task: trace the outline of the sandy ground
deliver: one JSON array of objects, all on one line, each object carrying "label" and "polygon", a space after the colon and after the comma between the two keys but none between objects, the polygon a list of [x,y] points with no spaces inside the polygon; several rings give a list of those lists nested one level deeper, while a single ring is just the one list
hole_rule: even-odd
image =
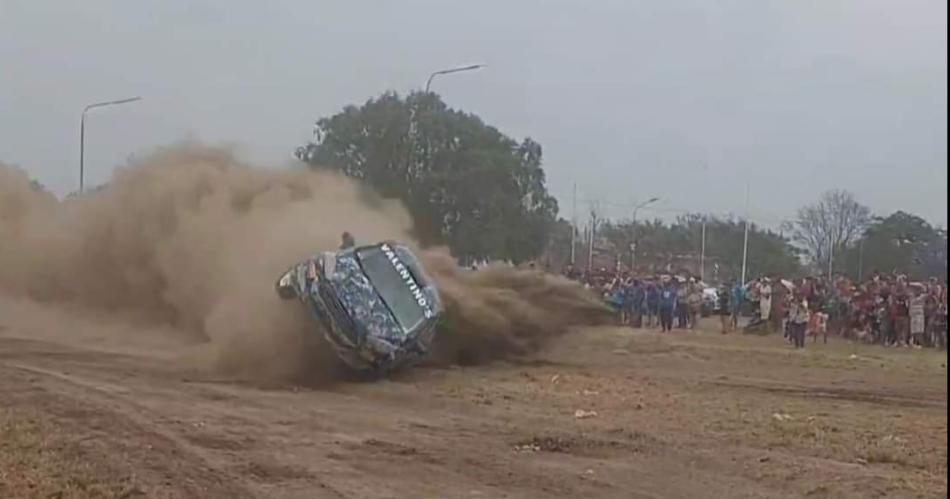
[{"label": "sandy ground", "polygon": [[529,359],[462,368],[419,368],[384,382],[341,381],[309,387],[231,379],[180,366],[149,349],[106,347],[93,341],[65,343],[3,325],[0,321],[0,497],[393,498],[520,498],[524,497],[619,498],[947,497],[947,356],[940,352],[896,350],[834,342],[795,353],[780,338],[688,332],[669,335],[618,328],[590,328],[564,337]]}]

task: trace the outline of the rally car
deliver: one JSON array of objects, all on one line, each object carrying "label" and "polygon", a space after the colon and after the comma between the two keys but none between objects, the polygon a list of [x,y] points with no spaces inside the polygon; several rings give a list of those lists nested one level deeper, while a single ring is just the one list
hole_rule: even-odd
[{"label": "rally car", "polygon": [[354,369],[382,374],[420,359],[429,351],[442,310],[442,304],[436,287],[410,249],[405,246],[390,241],[372,245],[346,248],[333,252],[324,252],[296,264],[282,275],[276,283],[277,294],[283,299],[301,301],[321,325],[325,336],[343,362]]}]

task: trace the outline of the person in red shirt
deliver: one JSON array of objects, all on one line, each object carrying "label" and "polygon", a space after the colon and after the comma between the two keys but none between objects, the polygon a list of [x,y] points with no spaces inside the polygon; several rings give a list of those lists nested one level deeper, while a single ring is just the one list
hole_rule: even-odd
[{"label": "person in red shirt", "polygon": [[799,291],[800,295],[806,300],[811,300],[814,288],[814,281],[813,277],[806,277],[802,282]]}]

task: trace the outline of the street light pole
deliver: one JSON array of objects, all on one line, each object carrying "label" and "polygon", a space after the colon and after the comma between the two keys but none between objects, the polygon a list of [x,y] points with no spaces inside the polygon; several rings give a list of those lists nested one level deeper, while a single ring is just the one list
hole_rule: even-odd
[{"label": "street light pole", "polygon": [[659,197],[652,197],[646,201],[636,205],[633,210],[632,217],[632,230],[633,232],[632,237],[633,241],[631,249],[631,272],[635,272],[636,258],[636,253],[638,244],[637,237],[637,227],[636,223],[638,211],[642,208],[648,205],[659,201]]},{"label": "street light pole", "polygon": [[749,226],[750,222],[749,217],[749,193],[750,187],[747,182],[745,206],[745,223],[743,243],[742,263],[741,272],[741,280],[740,285],[745,286],[746,282],[748,249],[749,231]]},{"label": "street light pole", "polygon": [[834,238],[831,234],[829,244],[829,251],[828,274],[828,278],[829,282],[833,282],[833,275],[834,253]]},{"label": "street light pole", "polygon": [[706,217],[704,216],[702,220],[701,239],[701,250],[700,273],[700,281],[704,281],[705,275],[705,264],[706,242]]},{"label": "street light pole", "polygon": [[[416,118],[417,111],[415,101],[411,102],[407,96],[406,102],[409,106],[409,122],[408,137],[409,149],[407,157],[407,162],[410,168],[411,168],[414,161],[415,143],[417,129]],[[473,64],[475,65],[464,66],[436,71],[430,74],[425,85],[425,94],[429,95],[432,82],[436,76],[474,70],[479,69],[485,66],[484,64]]]},{"label": "street light pole", "polygon": [[80,156],[79,179],[79,192],[82,193],[84,189],[84,134],[86,113],[93,109],[101,107],[124,104],[141,100],[141,97],[134,97],[130,98],[116,100],[96,103],[94,103],[86,106],[83,111],[81,117],[80,142]]},{"label": "street light pole", "polygon": [[573,267],[575,265],[576,251],[577,222],[576,211],[576,206],[577,186],[575,181],[573,186],[572,203],[572,213],[571,228],[572,232],[571,237],[570,263]]},{"label": "street light pole", "polygon": [[431,84],[433,80],[436,76],[468,71],[476,70],[484,67],[486,64],[475,64],[471,65],[441,70],[434,72],[428,77],[425,88],[425,92],[427,95],[430,91]]}]

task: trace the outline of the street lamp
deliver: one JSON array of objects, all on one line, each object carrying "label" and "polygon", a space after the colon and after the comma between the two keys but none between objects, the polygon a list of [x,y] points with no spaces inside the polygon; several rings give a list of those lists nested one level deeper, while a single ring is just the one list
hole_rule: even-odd
[{"label": "street lamp", "polygon": [[[408,137],[409,149],[407,161],[410,166],[414,163],[414,159],[415,142],[417,127],[416,119],[418,98],[412,102],[407,98],[406,101],[409,106],[409,122]],[[473,65],[464,66],[441,70],[431,73],[427,80],[425,88],[425,94],[429,95],[432,81],[437,76],[479,69],[485,66],[484,64],[475,64]]]},{"label": "street lamp", "polygon": [[635,271],[637,243],[637,226],[636,224],[637,214],[640,209],[648,205],[656,202],[661,199],[657,197],[653,197],[643,202],[636,205],[633,210],[632,217],[633,242],[631,246],[631,272]]},{"label": "street lamp", "polygon": [[427,80],[425,88],[425,92],[427,95],[430,91],[431,84],[433,80],[436,76],[468,71],[476,70],[481,68],[485,66],[485,64],[475,64],[473,65],[465,66],[448,69],[437,71],[432,73]]},{"label": "street lamp", "polygon": [[81,119],[80,142],[80,158],[79,181],[79,192],[82,193],[84,188],[84,133],[86,113],[95,108],[129,103],[141,100],[142,98],[137,96],[135,97],[91,104],[86,106],[82,113]]}]

